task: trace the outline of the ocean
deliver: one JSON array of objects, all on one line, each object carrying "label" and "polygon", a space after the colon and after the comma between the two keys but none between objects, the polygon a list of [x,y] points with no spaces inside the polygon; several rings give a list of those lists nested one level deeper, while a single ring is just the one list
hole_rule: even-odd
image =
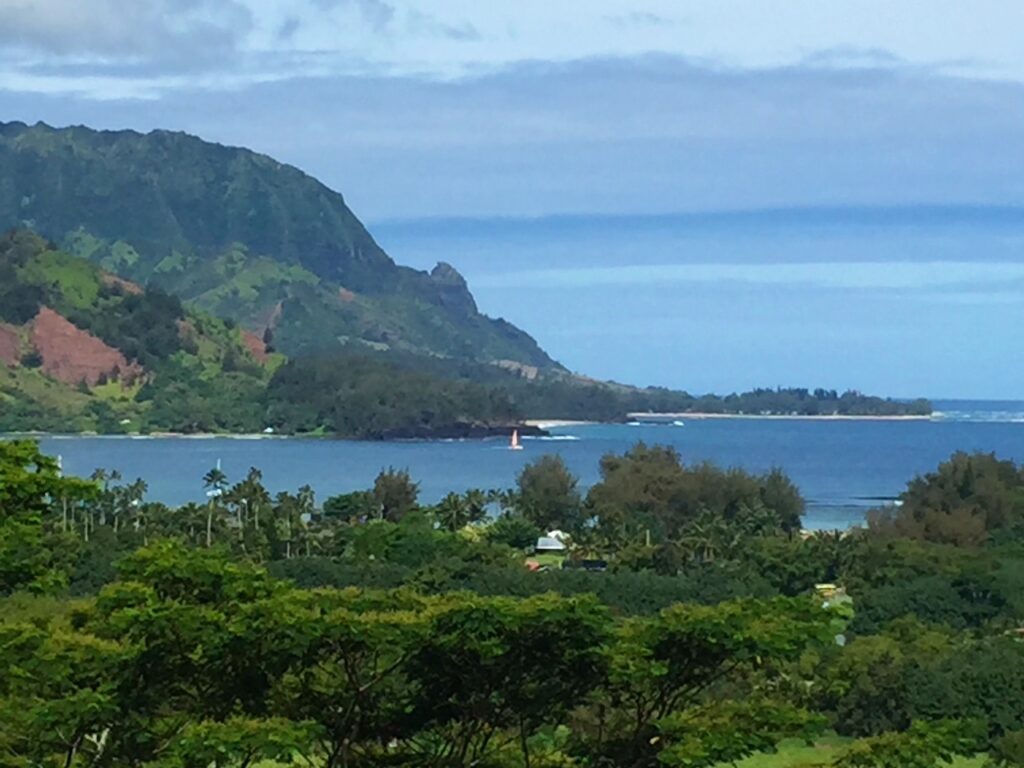
[{"label": "ocean", "polygon": [[608,453],[622,453],[638,441],[674,446],[686,462],[710,461],[759,473],[779,466],[796,482],[808,503],[804,526],[813,529],[846,528],[861,523],[868,508],[891,502],[914,476],[930,471],[956,451],[986,451],[1024,463],[1024,402],[935,401],[936,418],[918,421],[735,419],[687,419],[667,425],[589,425],[555,428],[549,438],[524,439],[524,451],[509,451],[505,440],[400,442],[365,442],[294,438],[207,438],[47,437],[42,440],[44,451],[61,456],[66,472],[86,476],[99,467],[119,470],[127,481],[142,477],[149,485],[149,498],[174,505],[205,499],[201,477],[219,461],[230,481],[240,480],[250,467],[262,469],[266,486],[274,492],[310,485],[321,500],[331,495],[369,487],[382,467],[407,468],[420,486],[422,502],[435,502],[449,491],[511,487],[523,465],[547,453],[559,453],[586,488],[599,480],[599,458]]}]

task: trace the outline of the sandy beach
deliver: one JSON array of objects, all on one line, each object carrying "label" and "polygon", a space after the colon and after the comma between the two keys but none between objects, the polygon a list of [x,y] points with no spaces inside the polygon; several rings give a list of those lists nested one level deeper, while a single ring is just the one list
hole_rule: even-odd
[{"label": "sandy beach", "polygon": [[723,419],[797,420],[834,421],[925,421],[934,419],[934,415],[852,415],[830,414],[807,415],[801,414],[749,414],[682,412],[680,413],[633,413],[627,414],[627,418],[633,421],[643,421],[657,422],[670,420]]},{"label": "sandy beach", "polygon": [[563,427],[570,427],[592,425],[600,422],[577,420],[565,420],[549,419],[533,420],[529,419],[522,422],[527,426],[544,430]]}]

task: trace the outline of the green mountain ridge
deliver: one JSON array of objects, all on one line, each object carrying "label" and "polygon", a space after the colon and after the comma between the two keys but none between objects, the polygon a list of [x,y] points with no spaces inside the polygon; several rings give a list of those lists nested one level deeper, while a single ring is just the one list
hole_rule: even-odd
[{"label": "green mountain ridge", "polygon": [[247,338],[235,324],[184,308],[179,299],[156,289],[145,289],[116,278],[90,262],[63,252],[33,233],[18,230],[0,238],[0,341],[0,423],[0,431],[32,430],[121,432],[169,429],[188,431],[211,428],[242,431],[262,421],[260,399],[283,356],[266,354],[256,338]]},{"label": "green mountain ridge", "polygon": [[234,323],[182,305],[180,299],[157,288],[143,288],[115,276],[90,261],[63,252],[34,233],[21,230],[0,237],[0,432],[20,431],[101,432],[273,432],[363,438],[481,437],[523,429],[524,418],[617,421],[634,411],[683,412],[907,415],[931,412],[927,402],[901,403],[861,395],[822,390],[761,390],[722,398],[591,381],[556,370],[440,357],[352,344],[321,355],[305,355],[289,360]]},{"label": "green mountain ridge", "polygon": [[449,264],[439,264],[430,274],[398,265],[383,251],[338,194],[298,169],[245,149],[228,147],[176,132],[97,131],[83,127],[63,128],[0,122],[0,229],[29,228],[116,274],[142,284],[154,284],[202,310],[232,319],[262,335],[268,328],[276,347],[289,354],[320,352],[352,345],[484,362],[509,361],[540,368],[561,369],[530,336],[509,323],[480,314],[462,276]]},{"label": "green mountain ridge", "polygon": [[144,288],[116,277],[84,258],[65,253],[33,232],[16,230],[0,237],[0,432],[24,431],[128,433],[145,432],[198,432],[316,434],[375,439],[394,437],[477,436],[508,432],[520,425],[519,409],[501,384],[522,379],[520,375],[486,363],[463,363],[491,373],[488,383],[419,370],[423,356],[407,353],[414,364],[407,368],[368,348],[344,348],[325,355],[289,360],[234,323],[182,305],[180,299],[155,287]]},{"label": "green mountain ridge", "polygon": [[930,413],[927,402],[907,404],[863,395],[822,390],[762,390],[720,397],[602,382],[571,374],[549,357],[530,336],[505,321],[481,315],[462,275],[443,261],[428,273],[399,266],[380,248],[339,195],[302,172],[251,151],[212,144],[182,133],[109,131],[0,122],[0,230],[11,228],[0,258],[0,360],[0,430],[90,431],[275,432],[366,438],[485,436],[509,431],[528,418],[621,421],[634,412],[831,415],[901,415]]}]

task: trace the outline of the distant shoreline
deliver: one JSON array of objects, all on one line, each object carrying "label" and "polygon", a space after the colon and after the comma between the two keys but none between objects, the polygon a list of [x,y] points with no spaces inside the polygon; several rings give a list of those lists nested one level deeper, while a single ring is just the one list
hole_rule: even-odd
[{"label": "distant shoreline", "polygon": [[243,441],[284,440],[290,439],[374,443],[410,443],[444,441],[481,441],[499,439],[507,440],[514,431],[518,431],[520,437],[548,437],[547,430],[532,423],[522,422],[516,424],[493,426],[467,425],[463,428],[411,430],[397,430],[390,434],[372,437],[345,436],[329,433],[245,432],[175,432],[171,431],[100,433],[91,431],[81,432],[53,432],[37,430],[13,432],[0,432],[0,439],[65,439],[88,438],[139,440],[201,440],[227,439]]},{"label": "distant shoreline", "polygon": [[[484,440],[504,437],[517,427],[513,426],[455,436],[448,434],[397,435],[374,438],[341,437],[329,434],[251,433],[182,433],[159,431],[144,434],[140,433],[50,432],[42,431],[0,432],[0,438],[52,439],[83,438],[116,438],[140,440],[161,439],[205,440],[213,439],[258,440],[293,439],[313,439],[364,442],[429,442],[437,440]],[[625,421],[606,421],[559,419],[525,419],[518,427],[522,436],[540,436],[552,429],[633,423],[660,425],[674,421],[701,420],[889,421],[895,422],[912,421],[936,421],[938,414],[926,415],[853,415],[831,414],[812,415],[790,414],[741,414],[697,412],[663,413],[645,413],[628,413]]]},{"label": "distant shoreline", "polygon": [[727,413],[685,412],[678,413],[633,413],[626,415],[630,421],[656,424],[662,421],[691,419],[696,420],[719,419],[776,420],[852,421],[930,421],[934,419],[934,414],[922,415],[911,414],[897,415],[875,415],[865,414],[861,415],[841,414],[749,414]]},{"label": "distant shoreline", "polygon": [[606,422],[581,420],[539,419],[527,419],[523,421],[524,426],[533,427],[542,430],[557,428],[598,425]]}]

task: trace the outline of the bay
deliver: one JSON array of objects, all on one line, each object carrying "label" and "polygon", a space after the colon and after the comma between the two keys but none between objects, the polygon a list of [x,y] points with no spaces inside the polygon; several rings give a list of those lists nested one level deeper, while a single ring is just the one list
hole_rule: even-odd
[{"label": "bay", "polygon": [[311,485],[321,500],[333,494],[368,488],[381,468],[408,469],[421,488],[421,500],[432,504],[449,491],[511,487],[523,465],[546,453],[560,454],[585,488],[599,480],[599,460],[605,453],[622,453],[638,441],[674,446],[686,462],[710,461],[760,473],[779,466],[797,483],[808,503],[804,526],[815,529],[845,528],[863,521],[866,510],[894,499],[914,476],[931,470],[957,450],[989,452],[1024,463],[1024,402],[936,401],[937,415],[934,420],[906,421],[760,419],[687,419],[668,425],[589,425],[555,428],[550,438],[524,439],[525,451],[509,451],[504,440],[401,442],[359,442],[302,438],[46,437],[41,442],[48,453],[61,456],[67,473],[86,476],[98,467],[119,470],[127,481],[141,476],[149,485],[149,498],[173,505],[205,499],[201,477],[219,461],[231,481],[239,480],[253,466],[263,471],[265,484],[274,492]]}]

